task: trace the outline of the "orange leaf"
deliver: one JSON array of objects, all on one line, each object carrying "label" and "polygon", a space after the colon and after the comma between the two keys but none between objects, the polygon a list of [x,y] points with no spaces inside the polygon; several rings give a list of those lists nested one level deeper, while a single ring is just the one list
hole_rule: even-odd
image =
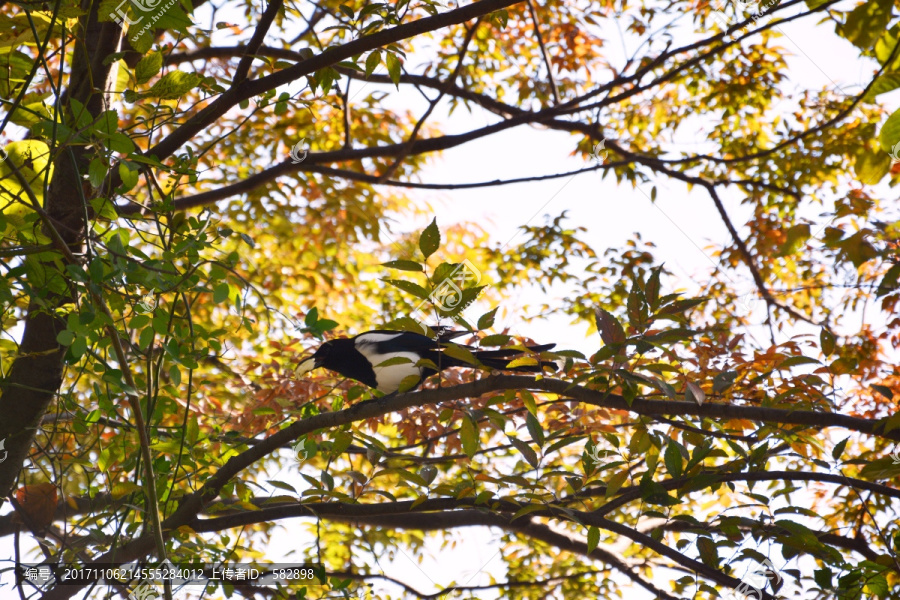
[{"label": "orange leaf", "polygon": [[28,526],[38,531],[46,529],[53,521],[57,506],[57,489],[55,485],[50,483],[41,483],[22,487],[15,491],[15,496],[19,511],[25,514],[21,515]]}]

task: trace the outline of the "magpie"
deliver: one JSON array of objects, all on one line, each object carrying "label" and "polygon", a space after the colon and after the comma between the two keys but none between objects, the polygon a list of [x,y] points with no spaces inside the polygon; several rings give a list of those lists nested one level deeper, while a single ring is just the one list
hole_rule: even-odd
[{"label": "magpie", "polygon": [[[323,367],[387,394],[395,393],[407,377],[418,377],[413,388],[417,387],[427,378],[449,367],[473,367],[470,363],[447,354],[443,351],[453,339],[471,333],[470,331],[452,331],[445,328],[433,328],[437,334],[436,340],[416,332],[389,330],[374,330],[349,338],[340,338],[324,342],[311,357],[301,362],[296,368],[298,375],[303,375],[314,369]],[[518,349],[482,350],[460,344],[483,365],[491,369],[539,373],[547,366],[556,371],[557,363],[545,360],[533,365],[519,365],[512,368],[508,367],[514,356],[524,354]],[[549,350],[556,344],[526,346],[529,351],[537,353]],[[419,360],[429,360],[437,369],[429,365],[418,365]],[[407,360],[391,361],[398,358]]]}]

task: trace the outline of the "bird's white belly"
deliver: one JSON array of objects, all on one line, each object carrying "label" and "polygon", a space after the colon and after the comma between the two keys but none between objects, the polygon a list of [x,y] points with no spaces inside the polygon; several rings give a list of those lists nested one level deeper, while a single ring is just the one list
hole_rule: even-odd
[{"label": "bird's white belly", "polygon": [[[374,346],[361,344],[356,349],[372,363],[377,383],[377,389],[384,393],[391,393],[397,391],[405,378],[411,376],[421,377],[422,368],[416,366],[420,356],[412,352],[400,352],[381,354],[376,353]],[[410,362],[379,367],[378,365],[398,357],[406,358]]]}]

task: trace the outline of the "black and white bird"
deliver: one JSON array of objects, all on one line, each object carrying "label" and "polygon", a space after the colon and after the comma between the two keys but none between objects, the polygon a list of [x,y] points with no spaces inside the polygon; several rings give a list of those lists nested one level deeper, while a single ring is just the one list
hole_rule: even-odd
[{"label": "black and white bird", "polygon": [[[311,357],[301,362],[296,369],[299,376],[322,366],[387,394],[396,392],[407,377],[417,377],[416,387],[429,377],[445,369],[453,367],[473,367],[470,363],[443,352],[452,339],[472,333],[468,331],[454,331],[438,328],[436,340],[415,332],[387,330],[373,330],[353,337],[330,340],[321,345]],[[548,367],[555,371],[557,366],[555,362],[544,360],[538,364],[507,367],[514,357],[524,355],[522,351],[513,349],[485,350],[459,345],[471,353],[482,365],[493,369],[537,373]],[[527,346],[529,351],[536,353],[550,350],[555,344]],[[428,365],[417,365],[421,359],[427,359],[436,366],[437,370]],[[405,361],[391,361],[402,357]]]}]

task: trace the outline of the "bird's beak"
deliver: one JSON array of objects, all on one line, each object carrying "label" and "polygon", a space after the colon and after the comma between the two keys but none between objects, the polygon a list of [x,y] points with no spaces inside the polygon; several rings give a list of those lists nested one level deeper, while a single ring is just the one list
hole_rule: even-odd
[{"label": "bird's beak", "polygon": [[296,368],[295,372],[298,377],[301,377],[312,370],[316,368],[316,362],[314,357],[311,357],[301,362]]}]

